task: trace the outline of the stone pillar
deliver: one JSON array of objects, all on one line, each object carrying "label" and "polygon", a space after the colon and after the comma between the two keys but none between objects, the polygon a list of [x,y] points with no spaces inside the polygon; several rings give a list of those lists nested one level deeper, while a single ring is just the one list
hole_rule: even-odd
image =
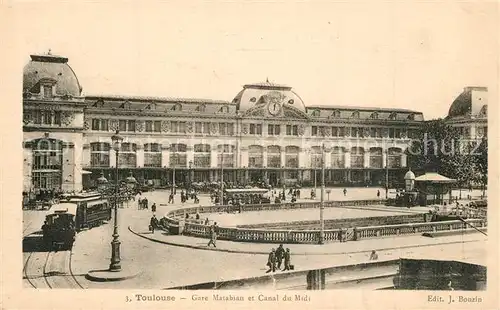
[{"label": "stone pillar", "polygon": [[468,138],[476,138],[476,125],[472,124],[470,127],[470,136],[466,137],[466,138],[470,139]]},{"label": "stone pillar", "polygon": [[327,149],[329,148],[325,149],[325,153],[324,157],[325,161],[325,169],[331,168],[332,165],[331,160],[331,153],[332,149],[331,148]]},{"label": "stone pillar", "polygon": [[407,167],[407,154],[403,153],[401,156],[401,166],[402,168]]},{"label": "stone pillar", "polygon": [[218,164],[218,152],[216,148],[212,148],[211,150],[210,157],[211,158],[210,161],[211,162],[210,165],[211,168],[217,168]]},{"label": "stone pillar", "polygon": [[308,159],[308,154],[304,148],[301,148],[299,154],[299,167],[309,167],[310,165],[310,163]]},{"label": "stone pillar", "polygon": [[385,170],[387,163],[387,150],[383,150],[382,155],[382,166]]},{"label": "stone pillar", "polygon": [[63,147],[62,180],[62,190],[66,192],[75,190],[74,182],[75,174],[75,152],[74,145],[68,144]]},{"label": "stone pillar", "polygon": [[286,166],[286,158],[285,147],[281,147],[280,150],[280,167]]},{"label": "stone pillar", "polygon": [[116,151],[112,148],[111,147],[109,154],[110,167],[116,167]]},{"label": "stone pillar", "polygon": [[240,161],[239,166],[235,166],[239,168],[248,167],[248,159],[249,161],[248,154],[248,148],[244,147],[243,146],[240,150],[241,156],[240,155],[241,160]]},{"label": "stone pillar", "polygon": [[188,145],[186,151],[186,167],[189,168],[189,162],[192,162],[194,166],[194,149],[193,145]]},{"label": "stone pillar", "polygon": [[33,155],[31,146],[26,145],[23,149],[23,191],[28,192],[31,190],[32,186],[32,175]]},{"label": "stone pillar", "polygon": [[245,185],[248,184],[249,180],[249,173],[248,169],[245,169],[244,178],[243,182]]},{"label": "stone pillar", "polygon": [[268,155],[267,151],[267,147],[263,147],[263,167],[267,167],[267,155]]},{"label": "stone pillar", "polygon": [[365,150],[364,157],[364,168],[369,168],[370,166],[370,154],[369,150],[367,153]]},{"label": "stone pillar", "polygon": [[136,147],[136,167],[144,167],[144,148],[142,144],[137,144]]},{"label": "stone pillar", "polygon": [[164,146],[162,144],[161,149],[161,162],[163,167],[169,167],[170,165],[170,153],[169,146],[168,144]]},{"label": "stone pillar", "polygon": [[348,150],[344,153],[345,159],[344,158],[345,162],[345,168],[350,168],[351,166],[351,160],[350,151]]},{"label": "stone pillar", "polygon": [[91,165],[91,160],[90,145],[88,144],[83,144],[82,149],[82,156],[81,163],[82,167],[90,167]]}]

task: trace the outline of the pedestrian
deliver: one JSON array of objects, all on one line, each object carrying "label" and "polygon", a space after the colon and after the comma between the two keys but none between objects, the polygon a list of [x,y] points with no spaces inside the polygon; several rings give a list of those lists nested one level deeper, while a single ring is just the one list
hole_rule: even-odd
[{"label": "pedestrian", "polygon": [[285,251],[283,247],[283,244],[280,244],[278,248],[276,249],[275,256],[276,254],[277,268],[280,269],[281,269],[282,262],[284,257]]},{"label": "pedestrian", "polygon": [[200,220],[200,215],[198,211],[197,210],[196,216],[196,220]]},{"label": "pedestrian", "polygon": [[378,260],[378,255],[375,250],[372,250],[369,260]]},{"label": "pedestrian", "polygon": [[158,224],[158,221],[155,215],[153,213],[153,215],[150,220],[150,227],[149,227],[151,232],[154,233],[154,231]]},{"label": "pedestrian", "polygon": [[273,248],[269,254],[268,259],[267,265],[269,268],[270,269],[265,272],[267,273],[272,272],[270,271],[275,272],[276,270],[276,260],[275,249]]},{"label": "pedestrian", "polygon": [[284,254],[284,267],[283,271],[291,270],[291,256],[290,249],[288,248],[286,248],[286,250]]},{"label": "pedestrian", "polygon": [[347,193],[347,189],[345,188],[344,187],[343,192],[343,193],[345,197]]},{"label": "pedestrian", "polygon": [[144,204],[144,208],[147,209],[148,209],[148,199],[146,198],[145,197],[143,201]]},{"label": "pedestrian", "polygon": [[168,203],[172,203],[173,205],[174,201],[174,195],[172,191],[169,196],[169,198]]},{"label": "pedestrian", "polygon": [[209,221],[208,216],[205,220],[205,225],[208,226],[209,225]]},{"label": "pedestrian", "polygon": [[210,239],[207,245],[207,246],[211,246],[209,245],[213,244],[215,248],[216,247],[217,231],[217,222],[215,222],[210,228]]},{"label": "pedestrian", "polygon": [[46,248],[49,244],[49,237],[48,235],[49,227],[46,220],[44,223],[41,228],[43,233],[43,243]]},{"label": "pedestrian", "polygon": [[377,198],[380,198],[380,190],[377,190]]},{"label": "pedestrian", "polygon": [[153,203],[152,206],[151,210],[154,214],[156,212],[156,208],[157,208],[155,203]]}]

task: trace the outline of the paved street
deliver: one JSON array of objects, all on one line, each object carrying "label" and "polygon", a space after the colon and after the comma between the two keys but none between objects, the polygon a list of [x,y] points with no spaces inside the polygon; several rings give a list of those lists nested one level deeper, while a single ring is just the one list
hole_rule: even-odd
[{"label": "paved street", "polygon": [[[95,269],[107,269],[111,252],[110,245],[112,230],[112,223],[101,226],[78,234],[73,250],[72,267],[78,281],[86,288],[163,288],[217,280],[217,281],[261,275],[265,273],[267,259],[266,255],[261,255],[199,250],[153,242],[137,236],[126,229],[130,226],[146,232],[151,212],[146,210],[137,210],[136,203],[130,203],[128,208],[120,209],[119,215],[122,267],[133,266],[144,271],[136,278],[121,282],[105,282],[101,283],[87,281],[83,276],[89,271]],[[487,256],[484,241],[463,243],[445,244],[422,247],[379,251],[379,259],[389,259],[404,256],[436,256],[436,253],[445,253],[449,258],[482,260]],[[344,243],[347,251],[339,250],[337,254],[323,255],[296,255],[291,258],[297,270],[338,265],[367,261],[368,253],[350,253],[338,254],[342,252],[359,252],[354,249],[362,244]],[[179,206],[163,205],[168,199],[167,192],[157,191],[143,194],[152,202],[157,202],[159,215]],[[24,211],[24,229],[38,230],[43,222],[43,211]],[[379,249],[390,243],[395,247],[409,243],[407,237],[379,240],[371,240],[374,249]],[[362,189],[357,191],[366,198],[374,198],[373,189]],[[293,254],[302,251],[299,245],[290,245]],[[208,204],[209,197],[203,196],[199,198],[201,204]],[[206,240],[196,239],[197,243],[204,244]],[[466,235],[463,240],[465,241],[472,237]],[[451,237],[442,237],[444,242]],[[267,245],[259,245],[265,250]],[[338,243],[329,246],[339,247]],[[354,196],[349,199],[360,199]],[[351,189],[350,193],[356,192]]]}]

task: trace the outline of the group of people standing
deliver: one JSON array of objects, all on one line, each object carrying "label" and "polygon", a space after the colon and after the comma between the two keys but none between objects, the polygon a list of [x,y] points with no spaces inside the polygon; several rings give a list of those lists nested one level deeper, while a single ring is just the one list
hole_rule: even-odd
[{"label": "group of people standing", "polygon": [[[274,272],[278,269],[283,271],[292,270],[295,268],[291,263],[291,254],[289,248],[284,249],[283,244],[280,244],[276,250],[273,248],[268,256],[268,260],[267,265],[269,269],[265,273]],[[282,270],[281,268],[282,264],[284,265]]]}]

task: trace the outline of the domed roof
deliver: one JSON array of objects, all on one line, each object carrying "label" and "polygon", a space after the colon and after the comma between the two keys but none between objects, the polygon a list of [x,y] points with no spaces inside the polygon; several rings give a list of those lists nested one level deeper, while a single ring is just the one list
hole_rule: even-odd
[{"label": "domed roof", "polygon": [[475,117],[487,117],[487,87],[465,87],[462,93],[455,99],[450,107],[448,114],[448,118]]},{"label": "domed roof", "polygon": [[79,83],[78,79],[71,67],[67,64],[68,58],[52,55],[31,55],[31,61],[24,67],[23,74],[23,92],[39,93],[40,89],[39,84],[41,80],[49,80],[55,83],[55,93],[58,95],[64,95],[81,96],[82,88]]},{"label": "domed roof", "polygon": [[405,174],[404,179],[405,180],[415,180],[415,178],[416,178],[414,173],[410,170]]},{"label": "domed roof", "polygon": [[237,107],[237,111],[243,112],[257,105],[269,103],[271,99],[280,101],[284,106],[288,105],[303,112],[306,112],[306,108],[303,101],[292,89],[292,87],[273,83],[266,81],[267,82],[259,83],[247,84],[243,86],[243,90],[240,91],[233,100]]}]

